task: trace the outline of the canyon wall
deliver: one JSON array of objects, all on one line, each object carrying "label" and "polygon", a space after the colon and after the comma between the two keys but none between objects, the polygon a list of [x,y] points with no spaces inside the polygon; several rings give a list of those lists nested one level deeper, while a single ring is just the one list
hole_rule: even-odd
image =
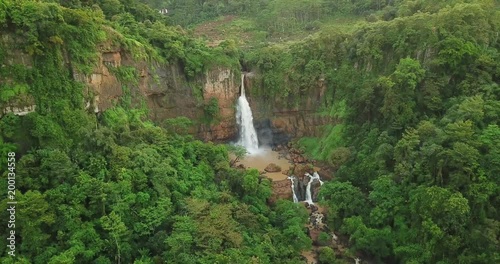
[{"label": "canyon wall", "polygon": [[[260,89],[258,79],[258,73],[250,73],[246,75],[245,86],[248,90],[247,95],[250,104],[254,114],[254,121],[256,128],[259,132],[259,138],[261,141],[271,141],[275,144],[282,144],[292,139],[313,136],[317,137],[322,135],[325,125],[330,124],[335,121],[331,117],[318,114],[321,104],[324,103],[324,96],[326,89],[326,85],[323,81],[319,82],[316,87],[311,87],[307,93],[297,98],[287,98],[291,101],[284,101],[279,98],[265,98],[251,95],[258,94],[254,90]],[[294,104],[289,102],[294,100]]]},{"label": "canyon wall", "polygon": [[[90,104],[97,112],[102,112],[116,104],[124,94],[123,85],[128,87],[133,102],[137,107],[145,103],[149,111],[149,117],[154,121],[160,123],[166,119],[183,116],[192,120],[194,124],[190,132],[200,138],[207,141],[226,141],[231,140],[235,137],[237,132],[234,103],[239,95],[239,76],[235,76],[234,71],[224,67],[216,67],[193,79],[188,81],[182,70],[181,65],[175,63],[169,64],[162,64],[155,62],[149,63],[132,59],[130,55],[117,49],[103,52],[99,59],[99,63],[90,76],[76,77],[81,81],[89,85],[88,95],[92,98]],[[115,75],[110,72],[110,67],[122,67],[133,68],[138,75],[137,83],[121,83]],[[212,124],[203,121],[204,113],[204,107],[211,98],[217,98],[219,105],[220,121]]]},{"label": "canyon wall", "polygon": [[[93,105],[98,111],[103,111],[112,106],[123,93],[120,82],[109,72],[108,67],[134,67],[139,74],[138,84],[134,86],[131,92],[135,102],[139,104],[142,97],[150,110],[150,118],[157,122],[170,118],[185,116],[195,121],[195,125],[190,132],[197,137],[206,141],[225,142],[235,139],[239,133],[235,117],[235,105],[240,93],[240,75],[232,69],[222,67],[214,68],[188,82],[179,64],[162,65],[157,63],[149,64],[134,60],[129,55],[118,50],[108,50],[100,55],[100,61],[93,74],[82,81],[89,84],[95,94]],[[325,83],[320,83],[310,91],[309,95],[301,97],[295,107],[290,107],[275,99],[252,97],[252,89],[256,89],[254,80],[257,74],[247,73],[245,79],[245,85],[253,113],[255,126],[259,133],[260,142],[266,144],[279,144],[284,143],[292,139],[307,136],[320,136],[324,125],[332,122],[331,118],[318,115],[317,112],[326,88]],[[218,122],[211,124],[204,122],[198,122],[204,117],[204,106],[212,98],[218,98],[220,116]]]},{"label": "canyon wall", "polygon": [[[74,79],[85,84],[85,88],[82,92],[85,99],[83,105],[89,112],[100,113],[118,104],[124,96],[130,96],[132,105],[138,107],[147,106],[150,119],[160,124],[166,119],[184,116],[193,121],[193,126],[189,132],[195,136],[206,141],[228,141],[234,139],[237,134],[237,129],[235,117],[235,103],[239,95],[240,75],[227,67],[214,67],[190,80],[187,79],[180,64],[175,62],[169,64],[134,58],[134,54],[123,50],[120,46],[108,42],[100,44],[97,62],[90,74],[82,74],[72,67],[68,56],[63,55],[65,67],[71,67]],[[3,34],[0,39],[0,47],[6,47],[0,65],[19,65],[29,69],[33,67],[33,57],[16,47],[20,46],[15,43],[24,41],[7,34]],[[28,90],[6,101],[0,101],[0,117],[8,113],[13,113],[17,115],[25,115],[36,110],[35,101]],[[217,122],[206,121],[204,108],[211,98],[216,98],[219,105],[219,116]],[[119,69],[125,69],[134,75],[134,80],[124,80],[120,78]],[[0,84],[10,84],[10,80],[0,80]]]},{"label": "canyon wall", "polygon": [[[150,119],[160,124],[166,119],[183,116],[192,120],[194,125],[189,132],[204,141],[225,142],[233,140],[239,135],[235,117],[236,103],[240,93],[240,73],[226,67],[215,67],[189,80],[185,76],[181,65],[177,63],[168,63],[148,62],[144,59],[138,59],[118,46],[104,43],[100,46],[97,63],[90,74],[82,74],[73,69],[73,78],[85,84],[84,96],[85,100],[84,105],[89,111],[100,113],[116,105],[125,96],[130,96],[133,106],[147,106]],[[321,84],[311,90],[311,94],[301,97],[296,107],[289,107],[276,99],[252,97],[252,89],[256,89],[254,82],[255,74],[249,72],[245,79],[248,98],[253,112],[255,126],[259,132],[260,142],[266,144],[281,144],[291,139],[307,136],[319,136],[324,125],[332,121],[328,118],[316,114],[325,86]],[[16,49],[15,39],[5,35],[0,40],[3,47],[7,47],[3,63],[10,65],[19,64],[28,68],[32,67],[32,58],[24,52]],[[0,104],[1,115],[11,112],[17,115],[25,115],[37,108],[29,93]],[[205,118],[205,107],[212,98],[216,98],[219,106],[219,116],[215,122],[208,122]],[[122,80],[117,72],[122,68],[134,73],[134,80]],[[65,64],[71,68],[71,63],[65,55]]]}]

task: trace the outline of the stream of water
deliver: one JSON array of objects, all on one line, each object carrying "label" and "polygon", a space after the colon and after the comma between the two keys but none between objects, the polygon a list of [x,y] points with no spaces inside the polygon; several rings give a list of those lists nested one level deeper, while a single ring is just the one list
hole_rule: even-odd
[{"label": "stream of water", "polygon": [[321,181],[319,174],[316,172],[314,172],[312,176],[308,173],[306,173],[306,177],[307,175],[310,179],[307,185],[306,190],[306,195],[305,202],[309,203],[310,204],[314,204],[312,198],[311,191],[311,187],[314,180],[318,180],[320,183],[320,185],[323,185],[323,181]]},{"label": "stream of water", "polygon": [[[241,93],[237,103],[236,119],[240,130],[240,137],[236,144],[245,147],[245,148],[249,154],[240,163],[248,167],[255,168],[261,171],[271,162],[276,164],[284,170],[290,170],[290,163],[285,158],[281,158],[278,152],[273,151],[268,147],[259,149],[259,143],[257,134],[253,122],[253,115],[245,94],[245,88],[244,84],[245,76],[243,73],[241,76]],[[289,179],[291,182],[291,186],[293,194],[293,202],[298,203],[299,200],[295,192],[295,187],[299,182],[295,176],[288,176],[280,172],[275,173],[268,173],[265,175],[275,181]],[[313,175],[306,174],[309,178],[306,190],[306,197],[305,201],[313,205],[311,190],[313,181],[318,180],[322,186],[323,183],[316,171]],[[308,261],[308,263],[316,263],[317,261],[315,254],[311,251],[306,251],[301,253]]]},{"label": "stream of water", "polygon": [[243,73],[241,76],[241,91],[239,99],[238,97],[236,116],[236,120],[239,126],[240,130],[240,137],[237,144],[245,147],[250,154],[258,152],[259,144],[257,134],[253,124],[253,119],[252,112],[246,97],[245,92],[244,80],[245,76]]},{"label": "stream of water", "polygon": [[293,201],[294,203],[298,203],[299,201],[295,192],[295,184],[294,179],[295,181],[295,176],[289,176],[288,179],[290,179],[291,183],[291,187],[293,195]]}]

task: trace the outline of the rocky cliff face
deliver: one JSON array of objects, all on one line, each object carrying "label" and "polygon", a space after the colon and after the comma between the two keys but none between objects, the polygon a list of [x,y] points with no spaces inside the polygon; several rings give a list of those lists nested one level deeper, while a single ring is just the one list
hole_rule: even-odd
[{"label": "rocky cliff face", "polygon": [[[3,63],[0,60],[0,67],[3,67],[3,64],[14,65],[23,65],[29,69],[32,67],[33,63],[32,57],[26,53],[19,50],[15,48],[22,42],[20,39],[11,37],[10,35],[4,34],[0,34],[0,50],[3,47],[13,47],[9,49],[4,49],[0,51],[0,53],[3,53]],[[5,114],[10,113],[21,116],[35,111],[36,107],[33,96],[27,95],[22,95],[11,99],[8,103],[0,104],[0,117]],[[0,78],[0,86],[3,84],[9,85],[12,81],[11,79],[7,78],[3,80]]]},{"label": "rocky cliff face", "polygon": [[[132,103],[137,106],[144,105],[148,106],[150,118],[159,123],[166,119],[184,116],[194,121],[195,126],[189,131],[198,138],[208,141],[222,142],[235,139],[238,133],[238,129],[235,118],[235,105],[240,92],[240,75],[229,68],[220,67],[212,69],[188,81],[182,70],[182,66],[176,63],[164,64],[134,58],[132,54],[125,51],[118,46],[103,43],[100,49],[98,61],[90,74],[86,75],[79,73],[74,69],[74,78],[86,84],[87,89],[83,91],[86,102],[84,107],[96,113],[102,112],[117,104],[124,95],[131,95]],[[316,115],[319,102],[325,88],[320,85],[309,95],[301,99],[297,107],[287,107],[273,99],[253,97],[251,91],[255,75],[250,73],[245,79],[248,97],[253,112],[255,126],[259,133],[260,142],[266,144],[281,144],[293,138],[320,135],[322,126],[332,120]],[[34,100],[28,95],[2,105],[2,114],[12,112],[19,115],[23,115],[35,110]],[[7,49],[3,64],[19,64],[31,67],[32,57],[18,49]],[[216,98],[219,104],[219,120],[210,124],[203,121],[204,107],[212,98]],[[116,70],[121,69],[133,70],[137,78],[133,81],[125,81],[119,77]],[[14,39],[4,35],[1,40],[4,47],[16,47]],[[66,60],[66,65],[70,67],[71,63]]]},{"label": "rocky cliff face", "polygon": [[[166,119],[184,116],[194,121],[195,125],[191,132],[203,140],[212,141],[227,141],[233,139],[237,132],[234,103],[239,94],[239,82],[233,71],[227,68],[220,67],[209,70],[203,76],[199,76],[194,80],[188,81],[183,73],[180,65],[174,64],[147,63],[143,61],[133,59],[130,54],[125,53],[119,49],[109,49],[101,54],[98,65],[90,76],[76,76],[80,81],[87,83],[90,88],[88,92],[92,98],[89,104],[98,112],[104,111],[113,106],[124,93],[123,85],[128,86],[134,103],[139,104],[145,102],[149,110],[150,118],[158,123]],[[200,121],[204,115],[203,107],[211,98],[218,98],[221,121],[216,124],[209,124]],[[119,67],[133,68],[138,75],[138,83],[121,83],[115,75],[110,70]]]},{"label": "rocky cliff face", "polygon": [[[196,121],[200,120],[204,116],[203,107],[211,98],[217,98],[219,104],[220,120],[215,124],[207,124],[200,121],[190,132],[203,140],[220,142],[232,140],[237,136],[238,132],[235,116],[235,105],[240,92],[240,76],[230,69],[220,67],[207,71],[203,76],[199,76],[193,81],[188,81],[182,71],[180,65],[174,64],[163,65],[156,63],[149,64],[145,62],[132,59],[130,55],[117,48],[109,48],[100,55],[100,62],[92,74],[82,81],[88,83],[94,93],[93,106],[98,111],[103,111],[112,106],[123,93],[119,80],[109,71],[109,67],[134,67],[139,75],[138,85],[132,87],[131,94],[138,104],[143,97],[150,111],[150,117],[157,122],[170,118],[184,116]],[[316,113],[326,88],[325,83],[320,83],[309,94],[300,99],[296,107],[289,107],[279,102],[263,98],[248,96],[254,116],[254,122],[259,134],[260,142],[266,144],[281,144],[293,138],[321,135],[324,125],[332,122],[331,118],[317,115]],[[251,94],[256,74],[250,73],[245,76],[245,86],[247,90],[247,95]]]},{"label": "rocky cliff face", "polygon": [[[85,84],[87,88],[83,92],[85,99],[85,107],[96,113],[102,112],[116,105],[124,95],[129,93],[135,106],[147,105],[151,119],[159,123],[166,119],[183,116],[192,120],[195,125],[190,132],[199,138],[208,141],[228,141],[234,139],[237,133],[234,105],[239,95],[240,79],[232,70],[222,67],[214,68],[188,82],[180,64],[175,63],[163,64],[156,62],[147,62],[141,59],[134,59],[133,55],[114,45],[103,43],[101,47],[97,63],[90,74],[82,74],[73,69],[75,79]],[[24,52],[15,48],[16,39],[5,34],[0,40],[3,47],[9,47],[4,54],[3,64],[12,65],[23,65],[29,68],[32,67],[32,57]],[[4,114],[12,112],[17,115],[24,115],[37,109],[33,99],[29,94],[21,96],[0,104],[0,117]],[[220,121],[210,124],[204,121],[204,106],[212,98],[217,98],[219,105]],[[117,72],[121,68],[133,71],[137,78],[133,81],[125,81],[120,79]],[[71,63],[65,58],[66,65],[71,68]]]},{"label": "rocky cliff face", "polygon": [[236,109],[235,105],[236,101],[239,96],[240,85],[239,76],[235,76],[234,72],[228,69],[216,69],[206,73],[204,80],[203,93],[203,97],[206,101],[213,97],[217,98],[219,103],[220,121],[218,124],[210,126],[202,126],[198,133],[201,137],[205,139],[217,141],[222,140],[228,141],[227,140],[235,138],[238,130],[235,117]]},{"label": "rocky cliff face", "polygon": [[261,98],[252,96],[253,90],[259,89],[257,81],[258,75],[252,73],[246,75],[245,84],[249,92],[250,96],[247,96],[254,114],[254,120],[256,128],[259,132],[259,140],[266,142],[271,142],[274,144],[282,144],[291,139],[299,138],[309,136],[321,136],[325,125],[334,122],[330,117],[318,115],[317,113],[323,100],[326,89],[326,85],[322,82],[318,83],[317,87],[312,87],[307,95],[296,98],[298,103],[291,106],[285,102],[281,101],[277,98]]}]

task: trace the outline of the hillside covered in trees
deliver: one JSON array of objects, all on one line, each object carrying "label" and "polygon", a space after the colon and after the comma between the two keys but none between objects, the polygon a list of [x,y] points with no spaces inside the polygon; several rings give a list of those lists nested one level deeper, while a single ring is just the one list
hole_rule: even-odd
[{"label": "hillside covered in trees", "polygon": [[[85,106],[85,87],[74,76],[89,73],[95,62],[99,45],[117,44],[135,56],[167,63],[178,62],[188,80],[213,65],[238,65],[238,57],[229,57],[230,50],[223,48],[209,49],[200,42],[187,36],[181,28],[168,26],[158,12],[136,1],[25,1],[0,1],[0,28],[3,43],[0,52],[0,102],[3,109],[12,102],[35,101],[36,111],[23,116],[6,113],[0,119],[1,211],[2,227],[7,227],[3,220],[9,218],[7,191],[7,153],[16,152],[16,240],[15,257],[8,255],[8,228],[1,228],[1,263],[301,263],[300,251],[312,246],[302,227],[307,217],[302,207],[289,201],[281,201],[271,208],[265,203],[271,192],[269,180],[259,178],[257,170],[242,171],[231,168],[226,146],[203,143],[184,133],[190,121],[185,119],[168,120],[160,125],[147,120],[147,109],[132,107],[130,93],[119,100],[115,107],[97,115]],[[115,68],[125,91],[128,85],[137,81],[137,73],[126,68]]]},{"label": "hillside covered in trees", "polygon": [[318,103],[319,115],[329,115],[339,120],[339,124],[329,126],[322,138],[301,138],[299,141],[312,157],[329,162],[336,169],[335,180],[324,185],[321,190],[323,204],[329,207],[329,224],[348,236],[352,251],[363,252],[380,263],[493,263],[499,261],[500,207],[499,177],[500,115],[499,13],[494,1],[449,1],[440,5],[433,1],[398,1],[392,18],[376,11],[366,17],[367,22],[350,32],[338,30],[323,30],[303,41],[286,45],[272,45],[250,52],[247,57],[250,63],[261,75],[259,94],[266,98],[281,97],[291,105],[321,81],[327,84],[325,95]]},{"label": "hillside covered in trees", "polygon": [[[295,142],[312,158],[326,163],[334,170],[334,179],[320,187],[320,204],[326,208],[329,228],[348,239],[347,256],[361,256],[372,263],[500,263],[500,14],[498,0],[396,0],[392,1],[288,0],[4,0],[0,2],[0,191],[0,214],[3,227],[9,217],[7,193],[7,153],[16,152],[16,257],[8,256],[8,229],[0,228],[0,263],[304,263],[301,253],[313,244],[304,229],[308,215],[303,205],[282,199],[270,205],[271,183],[256,170],[233,169],[229,146],[200,141],[187,133],[193,121],[182,117],[155,122],[149,119],[147,108],[129,91],[141,74],[128,67],[109,67],[119,79],[124,93],[112,108],[96,115],[86,104],[89,91],[77,77],[91,74],[101,48],[115,45],[134,57],[152,64],[179,65],[183,78],[193,83],[210,68],[224,66],[238,73],[243,69],[255,73],[250,96],[269,105],[284,104],[294,108],[311,90],[322,89],[322,96],[317,99],[317,115],[331,117],[335,121],[325,127],[323,136],[295,138]],[[346,263],[327,243],[318,250],[318,263]],[[36,111],[21,116],[4,110],[11,104],[36,104]],[[197,106],[216,117],[218,102]],[[157,11],[167,7],[167,16]]]}]

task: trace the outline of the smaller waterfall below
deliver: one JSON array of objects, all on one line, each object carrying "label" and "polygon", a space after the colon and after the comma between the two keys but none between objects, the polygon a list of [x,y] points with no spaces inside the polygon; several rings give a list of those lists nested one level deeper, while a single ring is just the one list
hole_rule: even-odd
[{"label": "smaller waterfall below", "polygon": [[241,76],[241,93],[238,99],[236,115],[236,120],[240,128],[240,137],[237,144],[242,146],[246,148],[249,153],[254,153],[258,151],[259,145],[257,134],[253,124],[253,115],[245,94],[244,80],[245,76],[243,73]]},{"label": "smaller waterfall below", "polygon": [[293,201],[294,203],[298,203],[298,199],[295,192],[295,183],[294,181],[295,177],[293,176],[289,176],[288,179],[290,179],[291,183],[291,185],[293,196]]},{"label": "smaller waterfall below", "polygon": [[321,181],[319,174],[316,172],[314,172],[313,175],[306,173],[305,176],[308,176],[310,179],[307,185],[306,189],[306,193],[305,202],[307,202],[309,204],[314,204],[312,198],[311,191],[311,187],[314,180],[318,180],[320,183],[320,185],[323,185],[323,181]]}]

